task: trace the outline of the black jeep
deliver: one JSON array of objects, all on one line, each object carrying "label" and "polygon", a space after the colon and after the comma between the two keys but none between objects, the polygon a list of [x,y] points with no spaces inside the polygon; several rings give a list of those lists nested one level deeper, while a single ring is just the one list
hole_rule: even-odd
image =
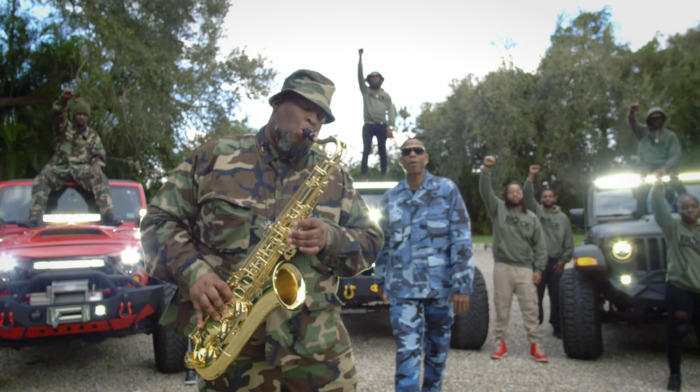
[{"label": "black jeep", "polygon": [[[624,174],[599,178],[590,185],[587,195],[585,209],[571,209],[570,214],[571,223],[586,228],[586,235],[582,245],[576,247],[573,254],[574,262],[573,268],[564,270],[560,284],[562,335],[564,350],[569,357],[580,359],[597,359],[603,352],[601,323],[618,321],[637,322],[663,319],[665,315],[665,302],[666,246],[661,229],[656,223],[652,213],[638,217],[636,196],[642,187],[648,188],[653,179],[645,179],[633,174]],[[684,173],[679,176],[688,193],[700,198],[700,173]],[[670,209],[675,213],[675,205]]]}]

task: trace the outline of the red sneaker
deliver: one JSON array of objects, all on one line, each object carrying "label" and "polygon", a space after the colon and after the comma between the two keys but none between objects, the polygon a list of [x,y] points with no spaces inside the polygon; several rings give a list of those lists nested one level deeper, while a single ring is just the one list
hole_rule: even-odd
[{"label": "red sneaker", "polygon": [[531,354],[532,358],[538,362],[545,363],[549,363],[548,358],[544,353],[540,345],[538,344],[531,344]]},{"label": "red sneaker", "polygon": [[500,359],[507,356],[507,352],[506,345],[504,341],[497,341],[495,351],[491,354],[491,358],[494,359]]}]

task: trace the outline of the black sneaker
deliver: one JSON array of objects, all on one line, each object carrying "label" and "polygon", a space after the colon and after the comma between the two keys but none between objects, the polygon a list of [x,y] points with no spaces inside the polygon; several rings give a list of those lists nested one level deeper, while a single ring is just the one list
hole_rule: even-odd
[{"label": "black sneaker", "polygon": [[17,222],[18,226],[26,228],[33,228],[41,226],[43,226],[43,218],[35,215],[30,215],[30,217],[26,220],[22,220]]},{"label": "black sneaker", "polygon": [[104,225],[109,226],[120,226],[123,222],[122,220],[118,219],[117,219],[111,214],[109,214],[104,216],[103,215],[101,223]]},{"label": "black sneaker", "polygon": [[184,385],[195,385],[197,382],[197,375],[194,369],[187,368],[184,383]]},{"label": "black sneaker", "polygon": [[671,374],[668,380],[667,389],[667,390],[672,391],[680,391],[681,389],[681,379],[680,374]]}]

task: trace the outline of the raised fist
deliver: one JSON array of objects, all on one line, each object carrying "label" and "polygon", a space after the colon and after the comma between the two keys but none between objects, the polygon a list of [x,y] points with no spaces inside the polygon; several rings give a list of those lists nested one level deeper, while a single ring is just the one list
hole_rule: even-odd
[{"label": "raised fist", "polygon": [[633,103],[630,105],[629,114],[632,115],[638,111],[640,107],[640,104],[638,103]]},{"label": "raised fist", "polygon": [[490,167],[494,165],[496,161],[496,158],[493,156],[489,155],[484,158],[484,162],[483,163],[485,167]]},{"label": "raised fist", "polygon": [[61,102],[65,103],[66,102],[73,98],[73,90],[70,88],[65,88],[64,90],[63,88],[62,94],[60,98]]},{"label": "raised fist", "polygon": [[539,173],[540,169],[540,165],[531,165],[529,168],[529,173],[535,175]]}]

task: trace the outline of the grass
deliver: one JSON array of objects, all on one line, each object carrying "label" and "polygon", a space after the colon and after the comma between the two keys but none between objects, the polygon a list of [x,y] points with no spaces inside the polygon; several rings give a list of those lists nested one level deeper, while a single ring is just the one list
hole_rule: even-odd
[{"label": "grass", "polygon": [[[473,235],[472,238],[472,243],[485,243],[489,244],[492,243],[492,236],[488,235]],[[574,245],[577,246],[577,245],[581,245],[585,236],[585,234],[575,234],[577,233],[573,234]]]}]

